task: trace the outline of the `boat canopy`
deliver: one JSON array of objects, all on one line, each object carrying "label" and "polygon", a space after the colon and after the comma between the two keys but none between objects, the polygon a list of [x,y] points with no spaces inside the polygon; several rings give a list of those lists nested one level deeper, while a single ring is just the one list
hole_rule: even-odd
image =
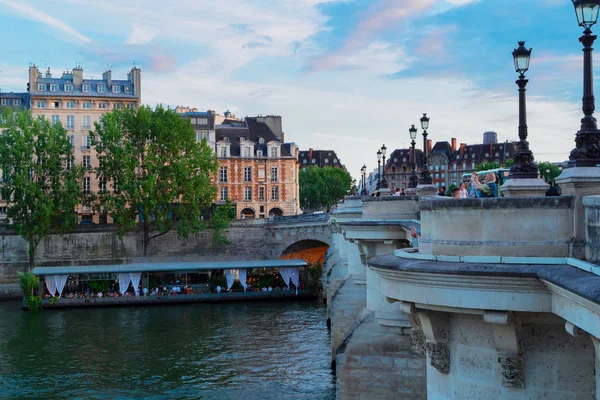
[{"label": "boat canopy", "polygon": [[49,275],[65,275],[80,274],[103,273],[156,272],[187,272],[217,270],[242,269],[267,268],[268,269],[298,267],[304,267],[308,266],[306,261],[299,259],[292,260],[270,260],[248,261],[206,262],[159,262],[153,263],[147,262],[141,263],[98,265],[64,266],[40,267],[36,267],[31,271],[35,274],[40,276]]}]

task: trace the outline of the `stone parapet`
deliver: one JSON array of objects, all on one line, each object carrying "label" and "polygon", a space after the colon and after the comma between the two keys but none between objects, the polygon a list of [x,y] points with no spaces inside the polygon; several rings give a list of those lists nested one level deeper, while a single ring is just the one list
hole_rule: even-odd
[{"label": "stone parapet", "polygon": [[534,257],[566,257],[569,253],[569,246],[573,237],[573,215],[574,201],[573,197],[540,197],[518,198],[507,198],[457,199],[445,198],[424,198],[419,202],[421,213],[421,237],[419,241],[420,252],[427,254],[442,254],[450,256],[511,256]]},{"label": "stone parapet", "polygon": [[596,195],[597,196],[589,196],[583,197],[582,202],[585,209],[586,242],[585,249],[585,257],[587,261],[599,263],[600,261],[600,196]]},{"label": "stone parapet", "polygon": [[368,197],[363,200],[363,209],[362,220],[414,220],[418,219],[419,211],[418,197],[414,196],[386,196],[384,197]]}]

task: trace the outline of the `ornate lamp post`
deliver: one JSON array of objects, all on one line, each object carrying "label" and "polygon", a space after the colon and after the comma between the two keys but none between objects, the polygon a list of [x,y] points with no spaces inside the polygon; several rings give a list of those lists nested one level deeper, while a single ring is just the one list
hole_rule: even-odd
[{"label": "ornate lamp post", "polygon": [[377,183],[376,190],[379,190],[380,189],[381,179],[380,171],[381,163],[381,158],[382,154],[380,149],[379,148],[377,152],[378,166],[377,172],[378,178]]},{"label": "ornate lamp post", "polygon": [[432,178],[429,169],[427,165],[427,138],[428,134],[427,131],[429,123],[430,118],[424,113],[420,120],[423,131],[424,149],[423,147],[424,156],[423,163],[423,167],[421,177],[419,184],[428,185],[432,185]]},{"label": "ornate lamp post", "polygon": [[387,149],[384,143],[380,149],[383,160],[382,163],[382,176],[380,188],[388,188],[388,184],[386,179],[385,176],[385,165],[386,153]]},{"label": "ornate lamp post", "polygon": [[525,41],[518,41],[519,47],[512,52],[516,72],[519,73],[519,78],[516,82],[519,88],[519,121],[518,134],[520,139],[517,145],[517,149],[514,156],[515,163],[510,169],[510,179],[537,179],[538,175],[538,169],[534,162],[533,154],[529,148],[529,144],[527,140],[528,132],[526,117],[526,86],[528,82],[524,74],[529,69],[530,58],[532,49],[525,49]]},{"label": "ornate lamp post", "polygon": [[412,171],[411,175],[409,179],[409,183],[408,188],[416,188],[419,180],[417,174],[416,169],[417,171],[416,159],[415,148],[416,142],[415,140],[417,136],[417,128],[413,125],[409,129],[410,139],[411,137],[412,155]]},{"label": "ornate lamp post", "polygon": [[597,127],[597,122],[593,115],[595,108],[595,100],[593,92],[593,75],[592,46],[597,36],[592,34],[591,28],[597,21],[600,8],[600,0],[572,0],[575,10],[579,25],[585,28],[583,34],[578,40],[583,44],[584,62],[584,68],[582,108],[584,115],[581,121],[581,126],[579,131],[576,135],[576,148],[571,151],[569,158],[569,167],[585,167],[596,166],[600,164],[600,132]]},{"label": "ornate lamp post", "polygon": [[362,181],[362,188],[360,194],[363,195],[363,196],[368,194],[367,190],[366,189],[366,172],[367,168],[366,165],[363,165],[362,169],[361,167]]}]

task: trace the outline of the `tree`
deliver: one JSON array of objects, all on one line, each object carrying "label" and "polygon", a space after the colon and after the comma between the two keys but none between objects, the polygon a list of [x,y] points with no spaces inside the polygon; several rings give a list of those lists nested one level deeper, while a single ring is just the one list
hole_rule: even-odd
[{"label": "tree", "polygon": [[299,182],[300,188],[300,203],[301,207],[305,212],[321,210],[328,212],[330,208],[346,195],[352,187],[352,179],[349,173],[342,169],[330,167],[319,168],[318,166],[312,166],[301,170]]},{"label": "tree", "polygon": [[478,164],[476,170],[477,172],[482,171],[486,171],[500,168],[500,164],[497,162],[486,162],[488,161]]},{"label": "tree", "polygon": [[545,162],[540,162],[537,164],[540,174],[541,178],[543,178],[547,183],[552,184],[555,180],[562,172],[559,167],[554,165],[547,161]]},{"label": "tree", "polygon": [[28,111],[14,111],[6,107],[2,112],[0,120],[0,168],[3,172],[0,182],[0,191],[3,199],[9,199],[7,210],[7,218],[12,221],[17,233],[27,241],[30,269],[35,265],[35,251],[42,238],[52,233],[64,233],[70,230],[77,224],[78,218],[75,210],[81,199],[81,187],[84,170],[82,166],[74,166],[70,164],[72,157],[72,146],[65,129],[58,123],[54,125],[44,118],[33,118]]},{"label": "tree", "polygon": [[504,166],[505,168],[509,168],[513,166],[515,163],[514,159],[510,158],[506,160]]},{"label": "tree", "polygon": [[146,257],[149,242],[175,228],[180,237],[185,238],[207,227],[201,217],[202,211],[211,204],[216,195],[217,187],[213,182],[218,166],[217,158],[205,140],[198,142],[190,122],[171,110],[159,106],[154,109],[144,105],[137,110],[132,109],[116,110],[103,116],[100,124],[95,122],[95,130],[90,133],[91,142],[99,156],[99,166],[95,169],[99,180],[112,189],[98,194],[94,202],[96,209],[110,215],[119,226],[118,234],[121,238],[127,229],[137,227],[143,232],[143,252]]}]

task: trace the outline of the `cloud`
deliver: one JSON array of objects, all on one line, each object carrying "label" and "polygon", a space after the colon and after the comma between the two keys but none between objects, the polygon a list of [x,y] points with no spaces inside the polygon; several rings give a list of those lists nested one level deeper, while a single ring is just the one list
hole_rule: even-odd
[{"label": "cloud", "polygon": [[18,2],[9,0],[0,0],[0,4],[3,4],[11,9],[21,16],[30,20],[40,22],[43,24],[60,31],[66,35],[61,35],[61,39],[71,40],[83,43],[90,43],[91,39],[83,35],[62,21],[55,18],[48,14],[21,1]]},{"label": "cloud", "polygon": [[84,50],[92,59],[100,59],[110,65],[120,67],[118,66],[130,65],[134,63],[144,66],[144,70],[151,72],[163,73],[174,70],[177,65],[177,58],[167,49],[162,46],[149,44],[143,45],[131,45],[107,47],[98,45],[89,47]]},{"label": "cloud", "polygon": [[151,27],[136,23],[131,24],[131,31],[125,43],[131,45],[139,45],[148,43],[152,41],[156,34]]}]

